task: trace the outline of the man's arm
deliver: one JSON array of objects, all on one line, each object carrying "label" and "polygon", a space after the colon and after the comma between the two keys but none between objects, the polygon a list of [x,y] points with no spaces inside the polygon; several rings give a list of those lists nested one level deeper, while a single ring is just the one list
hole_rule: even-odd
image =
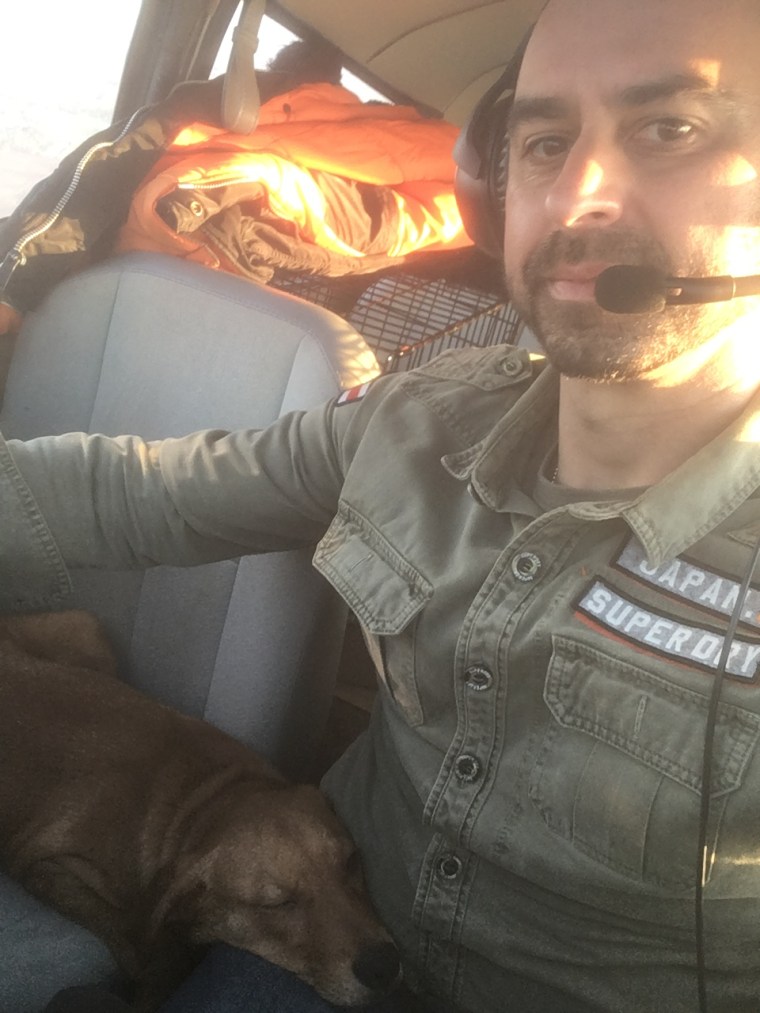
[{"label": "man's arm", "polygon": [[65,565],[46,524],[23,478],[18,471],[6,444],[0,436],[0,611],[40,607],[52,604],[64,597],[71,588]]},{"label": "man's arm", "polygon": [[266,430],[230,433],[210,431],[148,444],[138,438],[75,434],[0,444],[0,506],[4,520],[0,532],[0,610],[51,604],[68,590],[66,567],[140,568],[158,564],[191,565],[248,553],[283,549],[316,543],[334,516],[342,482],[342,469],[336,448],[331,404],[311,412],[288,415]]}]

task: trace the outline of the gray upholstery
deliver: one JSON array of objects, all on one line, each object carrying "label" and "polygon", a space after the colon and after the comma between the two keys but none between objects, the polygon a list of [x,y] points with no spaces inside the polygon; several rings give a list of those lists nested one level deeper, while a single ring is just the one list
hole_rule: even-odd
[{"label": "gray upholstery", "polygon": [[[159,438],[210,427],[233,428],[265,425],[290,409],[311,407],[364,379],[375,360],[362,340],[341,318],[294,297],[176,259],[152,254],[129,254],[91,268],[60,285],[24,323],[8,374],[0,427],[7,436],[23,438],[75,430]],[[205,717],[265,753],[287,773],[297,777],[305,772],[327,715],[345,623],[345,608],[311,567],[309,550],[274,554],[189,569],[162,567],[145,573],[77,572],[74,597],[66,603],[98,612],[115,641],[127,680],[189,713]]]}]

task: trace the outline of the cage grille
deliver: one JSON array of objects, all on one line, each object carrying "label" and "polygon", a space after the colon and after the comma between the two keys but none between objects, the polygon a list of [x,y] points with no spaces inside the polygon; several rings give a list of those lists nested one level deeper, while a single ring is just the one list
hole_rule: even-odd
[{"label": "cage grille", "polygon": [[348,316],[349,321],[373,349],[384,372],[404,371],[422,365],[443,351],[451,348],[482,347],[515,341],[522,324],[511,306],[494,295],[464,286],[452,284],[445,279],[432,280],[407,275],[379,279],[361,295]]},{"label": "cage grille", "polygon": [[275,279],[276,286],[341,314],[360,332],[375,353],[383,372],[405,371],[426,363],[443,351],[453,348],[480,347],[516,342],[522,329],[522,321],[509,303],[498,294],[455,283],[445,278],[430,278],[407,273],[394,273],[378,277],[367,286],[367,280],[355,277],[340,279],[283,275]]}]

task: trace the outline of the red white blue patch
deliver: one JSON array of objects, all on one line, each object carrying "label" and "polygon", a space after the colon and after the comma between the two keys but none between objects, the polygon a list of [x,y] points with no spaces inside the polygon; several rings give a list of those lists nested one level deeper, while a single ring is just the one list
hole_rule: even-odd
[{"label": "red white blue patch", "polygon": [[363,399],[371,386],[371,382],[369,381],[353,388],[343,391],[337,399],[336,403],[338,406],[355,403]]}]

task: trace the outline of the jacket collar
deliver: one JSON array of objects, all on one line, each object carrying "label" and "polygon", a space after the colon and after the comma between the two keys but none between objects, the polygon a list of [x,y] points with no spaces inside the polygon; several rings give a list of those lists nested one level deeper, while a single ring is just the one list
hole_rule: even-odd
[{"label": "jacket collar", "polygon": [[[728,519],[760,486],[760,391],[737,420],[672,473],[632,501],[591,501],[573,504],[560,508],[583,520],[602,520],[622,516],[640,541],[652,566],[673,558]],[[532,476],[539,465],[546,434],[557,428],[559,381],[557,372],[551,366],[542,371],[528,390],[480,441],[465,450],[442,457],[442,464],[453,477],[468,482],[473,495],[489,509],[505,513],[526,500],[519,487],[517,477],[524,473],[525,460],[533,456]],[[760,524],[760,503],[756,520]]]}]

